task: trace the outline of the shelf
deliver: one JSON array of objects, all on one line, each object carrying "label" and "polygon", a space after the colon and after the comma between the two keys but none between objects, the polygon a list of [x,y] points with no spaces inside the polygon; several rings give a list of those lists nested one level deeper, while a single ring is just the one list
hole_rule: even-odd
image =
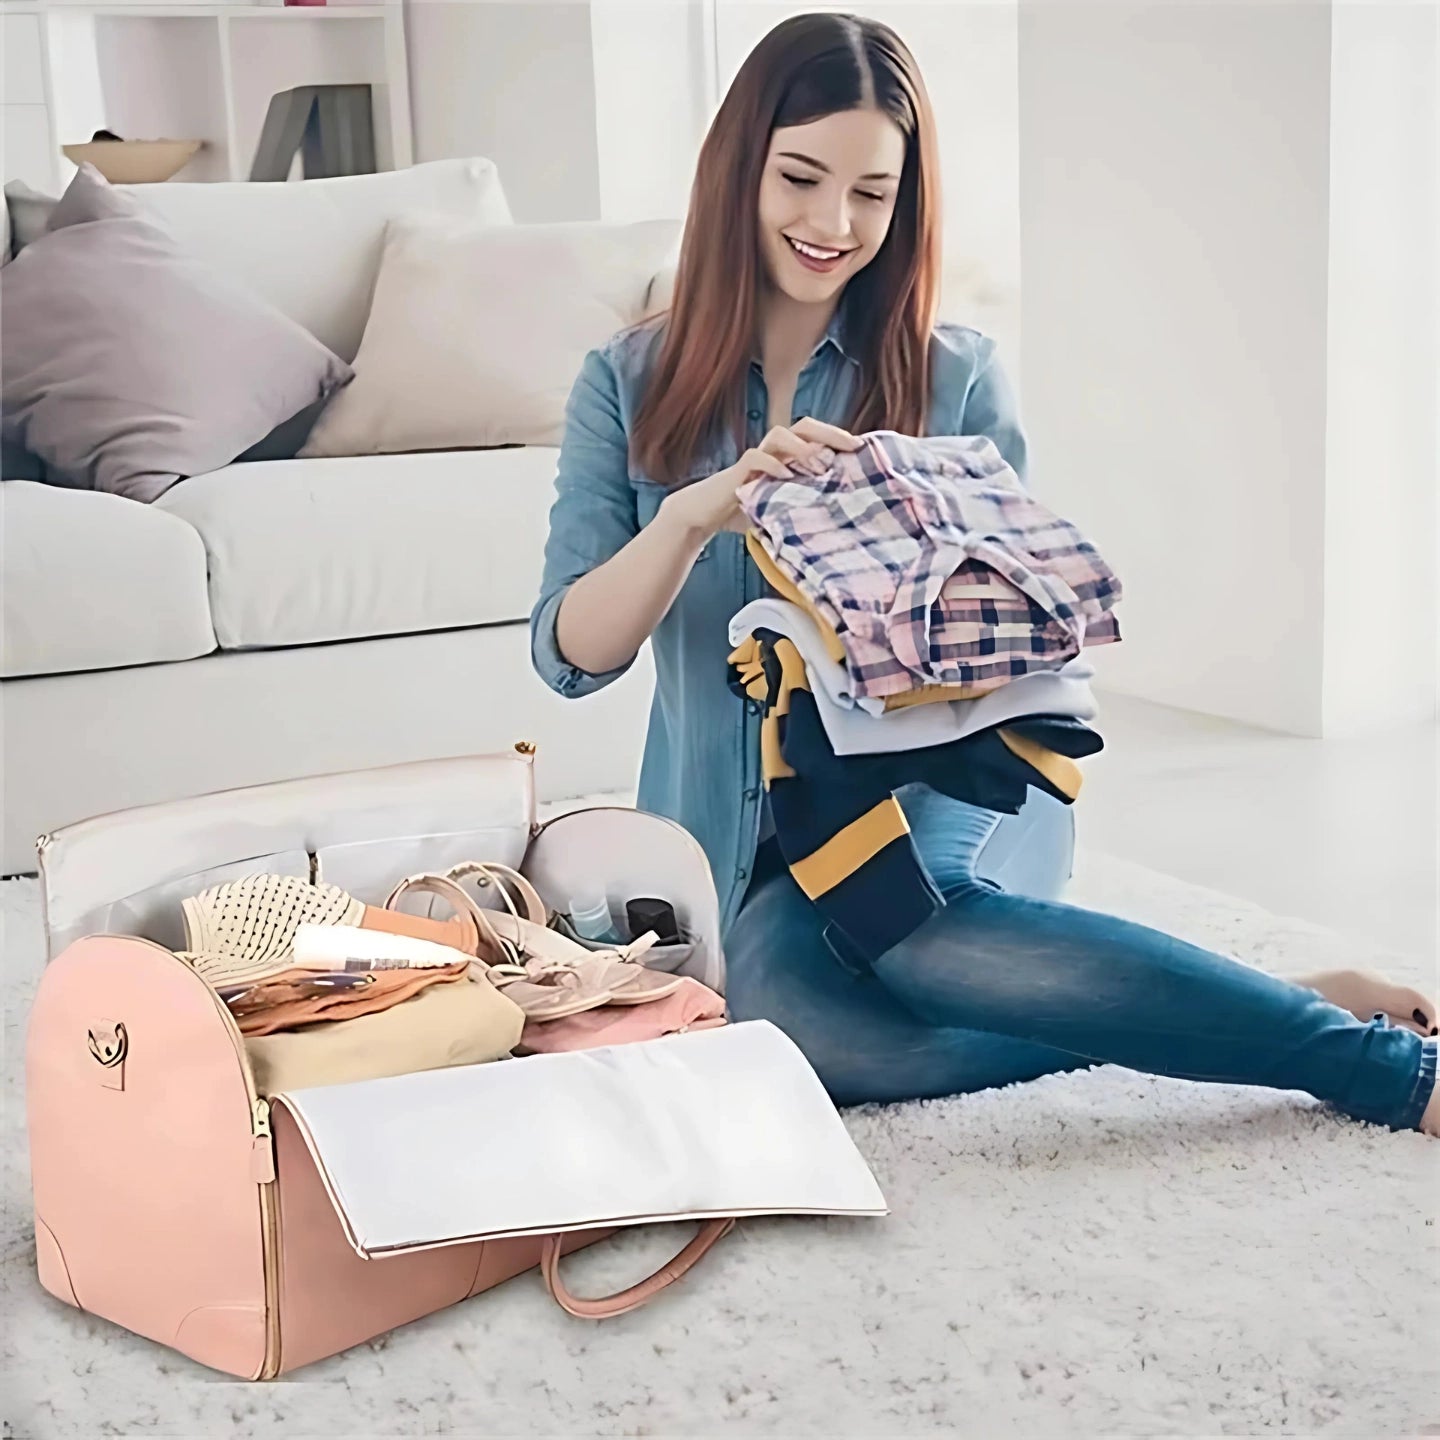
[{"label": "shelf", "polygon": [[[225,0],[141,0],[137,3],[79,0],[30,0],[24,12],[0,0],[0,14],[34,13],[48,42],[45,64],[53,146],[84,139],[101,127],[137,137],[200,139],[205,147],[177,178],[182,181],[243,180],[247,176],[271,98],[280,91],[309,84],[368,84],[372,92],[378,168],[403,168],[413,162],[402,4],[395,0],[350,5],[298,6],[229,3]],[[67,180],[72,168],[57,157],[53,162],[59,182]]]}]

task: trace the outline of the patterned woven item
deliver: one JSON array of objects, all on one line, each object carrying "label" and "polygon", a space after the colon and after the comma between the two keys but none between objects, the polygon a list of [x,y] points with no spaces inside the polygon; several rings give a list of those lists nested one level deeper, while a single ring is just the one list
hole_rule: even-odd
[{"label": "patterned woven item", "polygon": [[1121,596],[1120,581],[1080,531],[1028,495],[991,440],[983,436],[916,439],[876,430],[855,453],[824,452],[831,465],[824,475],[756,479],[739,488],[738,497],[770,557],[814,605],[840,638],[856,698],[884,698],[931,684],[967,686],[978,693],[1037,670],[1056,670],[1087,644],[1107,643],[1120,638],[1111,609]]},{"label": "patterned woven item", "polygon": [[188,951],[185,957],[196,971],[214,987],[261,980],[291,968],[293,938],[301,923],[360,925],[367,907],[336,886],[311,884],[294,876],[260,874],[214,887],[182,902]]}]

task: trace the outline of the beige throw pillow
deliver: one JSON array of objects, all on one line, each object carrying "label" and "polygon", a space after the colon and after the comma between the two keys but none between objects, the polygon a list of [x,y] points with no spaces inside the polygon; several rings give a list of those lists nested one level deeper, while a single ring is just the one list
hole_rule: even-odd
[{"label": "beige throw pillow", "polygon": [[629,225],[586,223],[498,226],[429,217],[391,220],[367,326],[355,363],[356,379],[324,410],[301,455],[333,456],[560,442],[566,400],[586,353],[647,313],[653,280],[675,256],[680,222],[655,221]]}]

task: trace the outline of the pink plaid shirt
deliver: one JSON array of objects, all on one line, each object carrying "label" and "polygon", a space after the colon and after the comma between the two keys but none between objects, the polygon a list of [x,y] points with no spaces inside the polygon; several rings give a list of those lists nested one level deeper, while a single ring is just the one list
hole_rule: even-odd
[{"label": "pink plaid shirt", "polygon": [[1028,495],[991,440],[983,436],[916,439],[878,430],[854,453],[825,452],[831,466],[822,477],[759,478],[741,487],[738,499],[770,555],[833,626],[845,650],[855,697],[881,698],[935,683],[988,691],[1035,670],[1056,670],[1086,646],[1120,639],[1112,608],[1121,597],[1121,583],[1081,532]]}]

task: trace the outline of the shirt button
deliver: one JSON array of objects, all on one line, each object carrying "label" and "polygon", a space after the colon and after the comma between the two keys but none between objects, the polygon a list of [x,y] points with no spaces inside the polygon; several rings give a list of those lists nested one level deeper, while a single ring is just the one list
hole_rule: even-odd
[{"label": "shirt button", "polygon": [[737,879],[742,881],[746,879],[748,875],[748,867],[737,867],[736,875]]},{"label": "shirt button", "polygon": [[758,409],[752,409],[747,412],[749,420],[756,423],[762,419],[762,412]]},{"label": "shirt button", "polygon": [[754,715],[759,715],[762,711],[762,706],[760,702],[753,699],[746,701],[746,708],[749,714]]},{"label": "shirt button", "polygon": [[751,787],[744,792],[744,798],[749,802],[753,802],[758,799],[760,792],[758,787]]}]

